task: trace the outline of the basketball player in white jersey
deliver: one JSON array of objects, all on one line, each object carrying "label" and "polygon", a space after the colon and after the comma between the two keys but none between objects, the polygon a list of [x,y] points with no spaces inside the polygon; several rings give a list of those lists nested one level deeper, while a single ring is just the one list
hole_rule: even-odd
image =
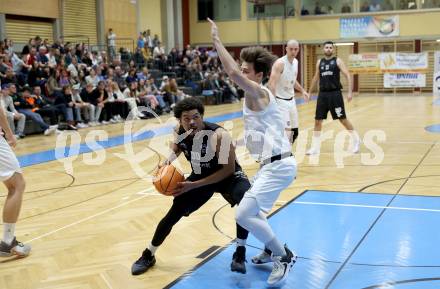
[{"label": "basketball player in white jersey", "polygon": [[1,134],[0,137],[0,180],[4,183],[8,190],[8,195],[7,195],[3,210],[3,237],[0,243],[0,257],[8,257],[14,255],[21,257],[26,257],[29,253],[31,248],[29,246],[17,241],[15,237],[15,224],[17,221],[21,206],[25,183],[18,161],[10,146],[14,147],[16,144],[16,139],[9,126],[5,112],[0,105],[0,133],[2,129],[5,133],[6,140]]},{"label": "basketball player in white jersey", "polygon": [[272,68],[270,79],[268,85],[269,88],[275,96],[280,110],[285,120],[285,125],[288,136],[292,145],[294,143],[299,134],[298,127],[299,127],[298,114],[295,98],[295,89],[301,92],[305,101],[309,101],[309,95],[299,83],[297,80],[298,70],[298,61],[296,58],[299,51],[299,43],[295,40],[288,40],[286,47],[286,55],[276,60]]},{"label": "basketball player in white jersey", "polygon": [[246,146],[250,153],[260,164],[260,169],[254,178],[253,185],[245,194],[236,211],[236,222],[250,232],[272,252],[273,269],[267,281],[270,286],[278,285],[285,281],[291,268],[296,260],[296,256],[277,239],[265,216],[272,208],[281,191],[290,185],[296,175],[296,162],[291,153],[291,146],[285,131],[285,122],[278,108],[275,98],[268,88],[262,86],[262,81],[270,72],[275,56],[261,47],[249,47],[242,50],[240,56],[242,62],[241,71],[239,67],[223,45],[219,37],[217,26],[212,20],[208,19],[211,24],[211,32],[214,44],[225,70],[231,79],[245,91],[243,109]]}]

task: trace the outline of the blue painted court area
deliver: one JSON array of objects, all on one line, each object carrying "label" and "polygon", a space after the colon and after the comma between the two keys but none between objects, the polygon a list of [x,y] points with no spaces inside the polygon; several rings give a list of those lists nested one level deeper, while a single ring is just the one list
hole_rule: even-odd
[{"label": "blue painted court area", "polygon": [[[333,288],[337,289],[378,288],[415,289],[440,288],[440,234],[439,230],[440,218],[440,198],[419,196],[374,194],[318,191],[307,191],[294,201],[287,204],[270,217],[269,221],[280,239],[285,242],[300,256],[293,268],[287,281],[282,288],[301,289]],[[168,288],[182,289],[213,288],[217,289],[236,288],[267,288],[266,280],[272,269],[271,265],[253,265],[249,259],[260,251],[247,246],[247,275],[229,272],[230,261],[236,245],[231,245],[226,248],[197,268],[180,279]],[[250,237],[248,245],[262,247],[256,239]]]},{"label": "blue painted court area", "polygon": [[433,133],[440,133],[440,124],[436,124],[434,125],[428,126],[424,129],[427,131]]}]

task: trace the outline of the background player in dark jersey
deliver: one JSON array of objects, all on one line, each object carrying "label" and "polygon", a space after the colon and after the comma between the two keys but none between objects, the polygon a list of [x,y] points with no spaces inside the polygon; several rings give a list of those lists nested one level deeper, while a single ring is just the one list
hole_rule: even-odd
[{"label": "background player in dark jersey", "polygon": [[[182,217],[187,216],[196,211],[210,199],[215,192],[220,192],[225,199],[233,206],[240,202],[244,194],[251,186],[247,177],[236,160],[234,145],[228,132],[218,125],[203,121],[204,106],[197,98],[187,98],[177,103],[174,109],[174,116],[179,120],[179,125],[175,131],[175,140],[172,146],[173,153],[161,166],[173,162],[182,152],[191,165],[192,171],[190,176],[175,190],[173,203],[167,214],[162,218],[157,227],[152,240],[147,248],[143,251],[142,255],[132,266],[132,275],[138,275],[144,273],[155,264],[156,260],[154,256],[155,252],[169,234],[174,226]],[[245,262],[245,244],[249,232],[237,224],[237,247],[232,259],[231,270],[242,273],[246,273]]]},{"label": "background player in dark jersey", "polygon": [[351,151],[355,153],[359,152],[360,141],[358,133],[354,130],[353,126],[347,118],[346,115],[343,97],[341,92],[342,86],[340,82],[340,72],[344,75],[348,82],[348,101],[352,100],[352,81],[349,72],[344,63],[340,58],[333,56],[334,48],[334,43],[330,41],[324,42],[324,51],[325,57],[318,61],[316,67],[316,72],[312,80],[309,92],[310,95],[319,79],[319,92],[316,109],[314,131],[311,148],[307,152],[308,155],[320,154],[320,139],[323,120],[327,118],[329,110],[333,119],[338,119],[341,123],[349,132],[352,138],[352,144]]}]

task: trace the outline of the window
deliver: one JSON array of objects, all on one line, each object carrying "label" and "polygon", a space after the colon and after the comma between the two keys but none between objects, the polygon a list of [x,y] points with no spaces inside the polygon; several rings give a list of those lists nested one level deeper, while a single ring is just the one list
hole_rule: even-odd
[{"label": "window", "polygon": [[293,17],[295,14],[295,0],[291,0],[277,1],[274,0],[273,2],[285,2],[280,4],[261,5],[247,2],[248,18],[252,18],[279,17],[283,17],[284,15],[287,17]]},{"label": "window", "polygon": [[214,20],[240,20],[241,16],[241,1],[233,0],[198,0],[198,21],[205,21],[207,17],[208,17]]},{"label": "window", "polygon": [[319,1],[313,0],[302,0],[301,15],[326,15],[344,13],[350,13],[355,12],[353,8],[353,0],[342,1],[336,0]]}]

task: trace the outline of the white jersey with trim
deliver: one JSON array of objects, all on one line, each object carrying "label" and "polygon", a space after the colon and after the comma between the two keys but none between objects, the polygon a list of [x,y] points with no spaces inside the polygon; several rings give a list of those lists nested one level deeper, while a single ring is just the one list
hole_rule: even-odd
[{"label": "white jersey with trim", "polygon": [[291,146],[287,137],[285,129],[285,121],[279,109],[274,96],[267,87],[261,86],[268,94],[270,100],[268,105],[264,110],[255,112],[249,109],[246,105],[246,98],[243,104],[243,114],[245,130],[245,140],[246,146],[252,157],[258,161],[266,160],[274,156],[291,152]]},{"label": "white jersey with trim", "polygon": [[283,71],[277,84],[275,89],[276,91],[276,96],[280,98],[286,99],[290,99],[294,97],[295,93],[294,87],[297,79],[298,69],[298,61],[295,57],[291,64],[289,61],[287,55],[280,58],[284,65]]}]

